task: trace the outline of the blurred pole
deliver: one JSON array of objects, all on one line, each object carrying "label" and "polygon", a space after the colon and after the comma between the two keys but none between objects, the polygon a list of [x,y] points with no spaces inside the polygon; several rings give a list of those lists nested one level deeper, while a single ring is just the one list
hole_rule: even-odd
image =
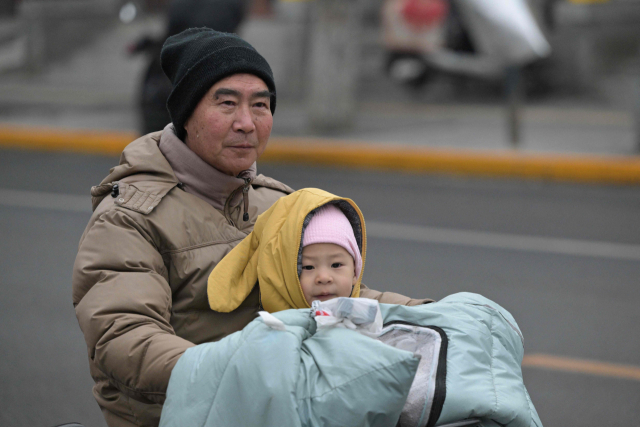
[{"label": "blurred pole", "polygon": [[514,149],[519,147],[521,140],[521,112],[524,96],[524,92],[522,82],[522,71],[519,67],[513,66],[506,69],[505,78],[505,89],[507,101],[507,126],[510,144]]},{"label": "blurred pole", "polygon": [[634,62],[632,81],[633,82],[632,95],[632,113],[634,125],[635,151],[640,154],[640,58]]},{"label": "blurred pole", "polygon": [[636,153],[640,154],[640,78],[639,76],[637,82],[636,80],[635,102],[634,113],[633,111],[634,119],[635,144]]},{"label": "blurred pole", "polygon": [[42,70],[46,62],[46,44],[45,15],[44,10],[39,3],[31,2],[22,2],[20,5],[19,14],[25,29],[27,43],[25,56],[25,67],[27,71],[36,73]]},{"label": "blurred pole", "polygon": [[312,20],[313,4],[308,1],[285,1],[281,0],[275,3],[275,13],[282,25],[286,30],[286,42],[287,46],[284,50],[282,69],[279,74],[281,79],[285,83],[278,86],[278,96],[289,99],[304,100],[308,90],[308,77],[310,30]]},{"label": "blurred pole", "polygon": [[344,128],[351,126],[356,112],[356,93],[361,49],[362,15],[361,0],[316,0],[314,4],[310,42],[309,80],[308,105],[309,120],[312,127],[321,130]]}]

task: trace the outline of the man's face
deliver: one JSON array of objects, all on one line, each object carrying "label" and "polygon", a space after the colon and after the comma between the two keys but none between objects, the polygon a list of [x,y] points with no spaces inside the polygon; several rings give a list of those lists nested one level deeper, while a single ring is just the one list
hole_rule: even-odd
[{"label": "man's face", "polygon": [[302,252],[302,268],[300,281],[304,296],[310,305],[314,300],[324,301],[338,297],[349,297],[357,280],[354,269],[354,261],[350,254],[341,246],[330,243],[318,243],[305,246]]},{"label": "man's face", "polygon": [[213,85],[200,101],[185,124],[186,135],[185,142],[190,149],[209,164],[224,173],[234,176],[247,169],[258,159],[265,149],[272,129],[273,119],[270,107],[270,92],[262,79],[251,74],[235,74],[219,81]]}]

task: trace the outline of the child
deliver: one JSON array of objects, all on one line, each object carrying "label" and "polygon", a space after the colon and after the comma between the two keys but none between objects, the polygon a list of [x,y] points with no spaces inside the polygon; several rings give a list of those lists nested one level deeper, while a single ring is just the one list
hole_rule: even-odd
[{"label": "child", "polygon": [[315,300],[324,301],[338,297],[349,297],[352,293],[362,268],[362,259],[352,227],[345,215],[339,208],[331,204],[327,204],[317,209],[303,232],[301,259],[299,277],[301,287],[306,301],[309,305]]},{"label": "child", "polygon": [[255,285],[259,285],[261,306],[267,311],[274,312],[294,308],[309,308],[314,300],[323,301],[338,297],[359,297],[366,247],[364,219],[360,210],[354,202],[317,189],[302,189],[280,199],[258,218],[253,231],[218,264],[209,276],[207,292],[210,306],[214,311],[229,312],[238,308],[251,292]]}]

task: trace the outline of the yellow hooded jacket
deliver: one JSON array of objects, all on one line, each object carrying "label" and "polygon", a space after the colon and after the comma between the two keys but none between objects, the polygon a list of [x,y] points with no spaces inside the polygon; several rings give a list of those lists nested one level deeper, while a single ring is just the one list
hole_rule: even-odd
[{"label": "yellow hooded jacket", "polygon": [[293,308],[306,308],[310,307],[303,294],[298,273],[298,264],[301,254],[302,231],[308,222],[307,218],[310,212],[328,203],[334,203],[344,212],[354,229],[354,233],[362,256],[362,268],[352,292],[352,297],[359,297],[362,276],[366,255],[366,230],[363,216],[360,210],[352,200],[339,197],[322,190],[311,188],[306,188],[279,199],[269,209],[259,216],[251,233],[227,255],[220,261],[209,276],[207,292],[210,307],[217,312],[230,312],[238,308],[251,292],[255,285],[259,284],[262,307],[270,313]]}]

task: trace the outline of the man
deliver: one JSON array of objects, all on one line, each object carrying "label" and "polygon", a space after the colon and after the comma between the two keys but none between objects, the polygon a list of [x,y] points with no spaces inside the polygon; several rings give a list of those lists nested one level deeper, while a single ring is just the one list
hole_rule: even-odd
[{"label": "man", "polygon": [[[237,36],[202,28],[187,30],[167,40],[161,54],[162,67],[174,86],[167,103],[172,121],[163,131],[149,134],[129,144],[122,154],[120,162],[99,185],[91,189],[94,213],[81,239],[73,273],[73,300],[78,320],[87,344],[91,374],[96,383],[93,392],[110,427],[157,426],[172,368],[186,349],[197,344],[218,340],[241,329],[255,318],[260,306],[258,287],[232,313],[218,313],[209,308],[206,291],[208,275],[216,264],[251,231],[258,215],[293,189],[275,180],[256,174],[256,161],[265,149],[270,135],[276,103],[276,91],[271,69],[265,59],[249,44]],[[392,303],[417,304],[425,301],[363,289],[361,296]]]}]

